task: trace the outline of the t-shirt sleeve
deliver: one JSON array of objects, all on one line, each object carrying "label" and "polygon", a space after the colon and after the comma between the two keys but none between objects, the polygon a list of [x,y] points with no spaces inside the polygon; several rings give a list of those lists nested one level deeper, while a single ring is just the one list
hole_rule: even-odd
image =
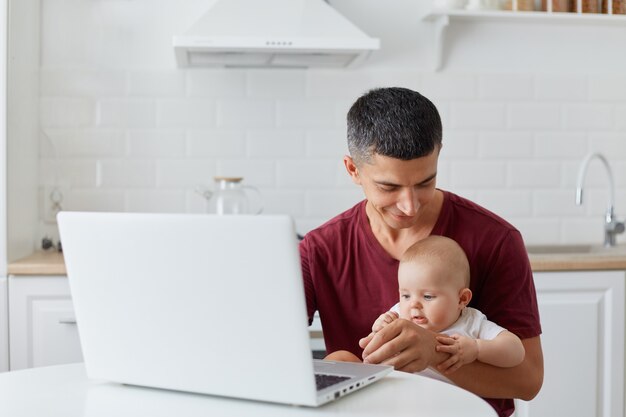
[{"label": "t-shirt sleeve", "polygon": [[511,230],[503,238],[499,246],[499,250],[495,251],[489,261],[488,275],[483,283],[484,287],[481,297],[480,303],[475,307],[485,314],[490,320],[516,334],[521,338],[531,338],[541,334],[541,329],[534,282],[532,272],[521,234],[516,230]]},{"label": "t-shirt sleeve", "polygon": [[501,333],[506,330],[506,329],[487,319],[487,317],[481,313],[481,317],[479,322],[477,338],[484,340],[492,340]]}]

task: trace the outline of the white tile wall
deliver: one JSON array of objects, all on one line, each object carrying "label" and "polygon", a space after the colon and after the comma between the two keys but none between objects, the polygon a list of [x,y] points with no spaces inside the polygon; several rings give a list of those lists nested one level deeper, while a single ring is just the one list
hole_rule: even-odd
[{"label": "white tile wall", "polygon": [[196,69],[186,72],[178,71],[187,78],[187,95],[190,97],[231,98],[242,98],[246,97],[246,71],[234,69],[230,70],[212,70]]},{"label": "white tile wall", "polygon": [[57,127],[74,128],[94,126],[96,118],[96,103],[94,99],[84,98],[70,98],[64,97],[52,98],[42,97],[40,101],[40,124],[42,128]]},{"label": "white tile wall", "polygon": [[180,158],[185,156],[186,152],[185,132],[181,130],[153,129],[155,130],[127,130],[127,156],[131,158]]},{"label": "white tile wall", "polygon": [[128,95],[132,96],[159,97],[171,97],[184,96],[185,91],[186,79],[185,75],[179,71],[175,70],[146,70],[144,71],[130,71],[128,74]]},{"label": "white tile wall", "polygon": [[188,150],[187,155],[190,157],[198,158],[215,157],[230,158],[246,155],[246,134],[245,130],[214,129],[210,130],[191,130],[187,129],[187,138]]},{"label": "white tile wall", "polygon": [[64,69],[43,69],[40,73],[40,93],[42,97],[66,96],[77,97],[85,96],[88,97],[101,97],[124,96],[127,91],[127,71],[119,70],[89,69],[77,69],[68,68]]},{"label": "white tile wall", "polygon": [[[192,22],[193,9],[203,9],[202,2],[188,0],[176,11],[176,2],[159,1],[153,12],[151,2],[96,2],[49,0],[43,9],[42,64],[40,75],[40,182],[42,186],[62,186],[68,195],[64,199],[65,209],[183,212],[205,212],[206,200],[194,191],[198,186],[210,186],[214,175],[243,176],[246,183],[258,186],[263,191],[265,212],[292,214],[301,234],[361,200],[362,192],[346,175],[341,158],[348,152],[345,140],[345,114],[354,99],[371,88],[395,85],[416,89],[435,101],[444,121],[444,144],[439,167],[439,185],[484,204],[520,228],[529,243],[598,242],[602,240],[602,216],[607,200],[606,175],[596,162],[589,167],[584,206],[576,207],[573,198],[578,165],[588,151],[602,151],[610,160],[615,174],[617,214],[626,217],[626,74],[561,74],[524,71],[487,73],[464,71],[433,72],[404,67],[367,66],[345,70],[177,69],[174,64],[170,36]],[[74,38],[80,33],[93,42],[95,50],[88,50]],[[89,25],[96,25],[101,31],[88,32]],[[147,15],[155,19],[142,26]]]},{"label": "white tile wall", "polygon": [[271,128],[264,130],[253,130],[249,132],[247,137],[248,155],[252,158],[266,158],[273,159],[298,158],[305,154],[306,143],[305,142],[305,133],[301,130],[284,130],[277,132]]},{"label": "white tile wall", "polygon": [[155,101],[147,99],[127,98],[120,99],[116,98],[104,99],[98,101],[96,111],[96,125],[100,127],[125,128],[154,128],[156,125],[156,105]]},{"label": "white tile wall", "polygon": [[592,100],[599,100],[623,102],[626,100],[626,80],[623,76],[617,75],[606,75],[601,77],[592,77],[589,81],[589,98]]},{"label": "white tile wall", "polygon": [[509,101],[518,100],[524,100],[532,98],[532,75],[499,75],[491,74],[480,76],[478,82],[478,98],[485,100],[505,100]]},{"label": "white tile wall", "polygon": [[208,99],[186,98],[168,99],[158,100],[156,113],[157,119],[157,127],[162,128],[195,128],[216,127],[216,105],[214,100]]},{"label": "white tile wall", "polygon": [[514,131],[498,131],[496,132],[484,132],[479,135],[479,157],[487,159],[503,158],[515,160],[521,158],[528,158],[532,157],[533,147],[532,134],[526,131],[522,132]]},{"label": "white tile wall", "polygon": [[553,74],[545,75],[543,74],[534,76],[534,90],[536,99],[544,101],[570,101],[585,100],[587,96],[587,87],[588,81],[586,77],[578,75],[562,74]]},{"label": "white tile wall", "polygon": [[472,102],[462,101],[452,103],[450,107],[451,118],[450,122],[451,128],[470,130],[497,129],[502,129],[506,127],[506,105],[503,103],[486,103],[482,101],[476,100]]},{"label": "white tile wall", "polygon": [[303,127],[316,128],[332,128],[337,126],[339,122],[337,119],[337,101],[330,99],[302,99],[298,100],[278,100],[276,111],[276,126],[283,128]]},{"label": "white tile wall", "polygon": [[509,106],[508,111],[509,127],[512,129],[526,129],[530,130],[545,129],[556,129],[561,127],[561,107],[557,104],[549,104],[524,102],[519,104],[515,103]]},{"label": "white tile wall", "polygon": [[614,110],[612,105],[597,103],[587,103],[583,104],[568,104],[564,106],[564,127],[567,129],[595,129],[599,130],[610,129],[613,125],[614,115],[613,117]]}]

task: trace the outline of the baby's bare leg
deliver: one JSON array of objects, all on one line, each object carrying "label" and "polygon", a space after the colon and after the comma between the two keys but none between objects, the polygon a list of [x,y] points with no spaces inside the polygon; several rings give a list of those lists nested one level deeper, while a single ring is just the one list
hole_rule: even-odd
[{"label": "baby's bare leg", "polygon": [[341,351],[337,351],[333,352],[325,357],[324,360],[336,361],[349,362],[362,362],[360,358],[359,358],[351,352],[343,350],[339,350]]}]

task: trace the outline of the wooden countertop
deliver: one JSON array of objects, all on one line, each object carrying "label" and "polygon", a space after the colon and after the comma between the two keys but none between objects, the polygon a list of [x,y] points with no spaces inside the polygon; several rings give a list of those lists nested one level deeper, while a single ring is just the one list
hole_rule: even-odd
[{"label": "wooden countertop", "polygon": [[[610,248],[605,248],[601,245],[548,245],[546,246],[529,246],[530,253],[529,257],[533,271],[562,271],[585,270],[626,270],[626,245],[620,245]],[[538,248],[540,253],[533,253],[533,247],[536,251]],[[552,253],[541,253],[546,251]],[[573,253],[566,253],[571,250]],[[563,253],[554,252],[555,250]]]},{"label": "wooden countertop", "polygon": [[65,275],[67,274],[62,253],[55,251],[38,251],[31,255],[14,262],[9,263],[8,268],[8,275]]},{"label": "wooden countertop", "polygon": [[[588,253],[568,253],[530,254],[529,257],[533,271],[559,271],[582,270],[626,270],[626,245],[620,245],[614,249],[593,251]],[[8,274],[13,275],[67,275],[62,253],[54,251],[38,251],[32,255],[8,264]]]}]

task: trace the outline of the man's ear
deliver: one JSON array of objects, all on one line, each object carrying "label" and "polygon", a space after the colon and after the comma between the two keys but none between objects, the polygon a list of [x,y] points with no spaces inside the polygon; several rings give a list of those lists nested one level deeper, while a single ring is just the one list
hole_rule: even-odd
[{"label": "man's ear", "polygon": [[472,297],[472,293],[470,289],[468,288],[464,288],[460,290],[459,295],[459,305],[461,308],[466,307],[469,303]]},{"label": "man's ear", "polygon": [[344,164],[348,173],[355,184],[361,184],[361,182],[359,174],[359,170],[353,159],[348,155],[345,155],[343,159]]}]

